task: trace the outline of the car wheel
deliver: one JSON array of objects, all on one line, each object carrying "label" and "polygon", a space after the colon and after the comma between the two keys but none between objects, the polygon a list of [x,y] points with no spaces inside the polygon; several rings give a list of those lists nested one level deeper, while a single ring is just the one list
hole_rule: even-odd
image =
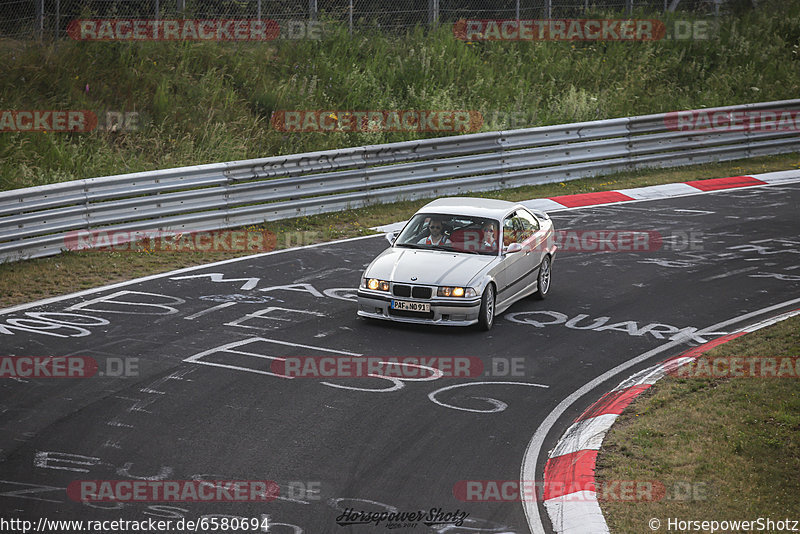
[{"label": "car wheel", "polygon": [[493,284],[488,284],[483,293],[479,315],[479,326],[481,330],[487,331],[491,329],[494,321],[495,305],[495,290]]},{"label": "car wheel", "polygon": [[537,290],[534,294],[535,298],[542,300],[546,298],[550,290],[551,282],[551,266],[552,264],[550,256],[545,256],[542,261],[537,279]]}]

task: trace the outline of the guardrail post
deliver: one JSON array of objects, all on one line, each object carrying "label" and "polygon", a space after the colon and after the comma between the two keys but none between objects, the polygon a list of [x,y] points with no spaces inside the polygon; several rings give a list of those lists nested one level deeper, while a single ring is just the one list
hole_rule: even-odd
[{"label": "guardrail post", "polygon": [[309,17],[311,21],[317,21],[318,15],[318,5],[317,0],[309,0]]},{"label": "guardrail post", "polygon": [[498,157],[497,163],[500,165],[501,173],[501,180],[505,185],[505,175],[508,174],[504,164],[505,146],[505,140],[503,136],[503,130],[498,135],[496,140],[498,147],[497,151]]},{"label": "guardrail post", "polygon": [[57,41],[60,37],[60,0],[56,0],[55,26],[54,29],[54,41],[56,41],[56,47],[57,45]]},{"label": "guardrail post", "polygon": [[430,26],[434,27],[438,25],[439,17],[439,0],[429,0],[428,5],[428,21]]},{"label": "guardrail post", "polygon": [[625,166],[626,170],[632,170],[636,167],[632,160],[633,145],[632,136],[631,118],[626,118],[625,124],[626,132],[625,139],[626,137],[625,154]]},{"label": "guardrail post", "polygon": [[44,0],[37,0],[35,3],[35,7],[36,11],[35,16],[35,35],[37,41],[41,41],[43,36],[43,32],[44,4]]},{"label": "guardrail post", "polygon": [[745,158],[749,158],[753,156],[751,155],[752,148],[751,144],[752,142],[751,138],[752,132],[750,128],[745,128],[744,130]]}]

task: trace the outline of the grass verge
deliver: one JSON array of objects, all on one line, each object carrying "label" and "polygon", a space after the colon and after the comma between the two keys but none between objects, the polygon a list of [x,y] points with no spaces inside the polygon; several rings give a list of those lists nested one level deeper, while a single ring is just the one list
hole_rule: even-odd
[{"label": "grass verge", "polygon": [[[800,386],[794,378],[691,379],[667,377],[628,407],[606,437],[598,457],[596,474],[599,482],[617,480],[656,480],[664,483],[668,498],[653,502],[600,502],[611,532],[651,532],[648,523],[653,517],[661,520],[661,530],[667,530],[669,518],[690,521],[754,520],[769,517],[774,521],[800,518]],[[724,356],[746,357],[765,356],[773,357],[800,356],[800,317],[796,316],[722,345],[705,354],[709,358]],[[731,532],[758,530],[748,529],[725,529]],[[789,530],[766,528],[760,530],[770,532]]]},{"label": "grass verge", "polygon": [[[10,263],[0,264],[0,308],[144,276],[245,255],[248,253],[177,253],[65,252],[58,256]],[[518,201],[544,197],[637,187],[685,181],[800,168],[800,153],[670,169],[653,169],[537,186],[532,186],[475,194],[482,197]],[[263,224],[266,230],[277,235],[277,249],[372,234],[371,227],[407,219],[429,200],[417,200],[279,221]]]}]

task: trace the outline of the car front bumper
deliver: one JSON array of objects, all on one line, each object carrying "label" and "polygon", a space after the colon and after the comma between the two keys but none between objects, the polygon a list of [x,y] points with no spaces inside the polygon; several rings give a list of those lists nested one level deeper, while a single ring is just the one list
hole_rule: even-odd
[{"label": "car front bumper", "polygon": [[357,316],[407,323],[455,326],[467,326],[477,323],[481,304],[480,297],[460,299],[458,301],[434,299],[422,300],[410,298],[402,298],[398,300],[430,303],[431,313],[404,312],[391,309],[392,296],[363,290],[359,290],[357,294],[358,306]]}]

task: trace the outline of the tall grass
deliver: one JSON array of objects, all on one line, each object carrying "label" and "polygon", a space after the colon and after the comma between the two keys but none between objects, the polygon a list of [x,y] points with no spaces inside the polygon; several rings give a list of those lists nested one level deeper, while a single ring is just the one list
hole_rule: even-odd
[{"label": "tall grass", "polygon": [[[775,1],[721,20],[707,41],[609,42],[499,42],[467,43],[455,39],[448,24],[434,31],[418,27],[400,36],[366,32],[349,35],[345,28],[331,27],[321,41],[279,41],[268,43],[121,43],[59,42],[57,46],[0,42],[4,65],[0,83],[0,109],[90,109],[102,116],[108,111],[139,111],[142,128],[136,132],[47,133],[0,133],[0,189],[10,189],[110,174],[395,141],[440,135],[403,132],[338,133],[286,133],[272,130],[269,120],[272,111],[300,109],[365,110],[390,109],[452,110],[461,109],[519,114],[525,121],[515,127],[542,125],[799,97],[800,93],[800,0]],[[636,17],[664,18],[659,14],[638,13]]]}]

